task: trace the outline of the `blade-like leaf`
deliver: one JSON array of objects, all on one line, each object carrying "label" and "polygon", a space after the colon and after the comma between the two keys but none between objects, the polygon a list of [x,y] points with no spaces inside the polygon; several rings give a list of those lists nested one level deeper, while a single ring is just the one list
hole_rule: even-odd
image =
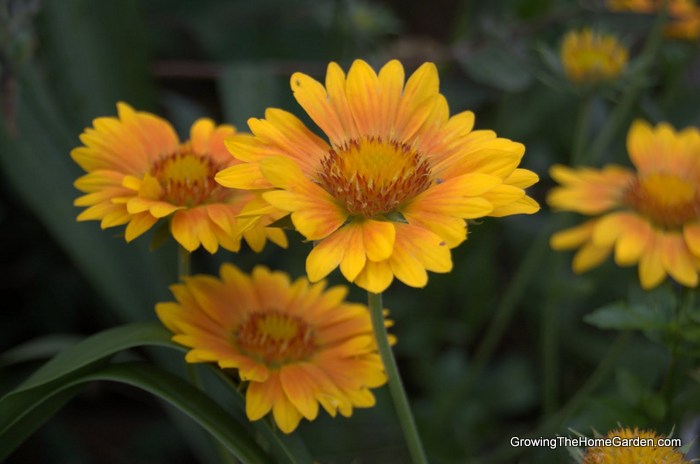
[{"label": "blade-like leaf", "polygon": [[243,462],[255,464],[272,462],[268,455],[259,447],[246,429],[204,393],[179,377],[152,365],[140,363],[124,363],[79,371],[33,388],[15,391],[0,399],[0,460],[4,459],[33,431],[49,418],[59,408],[45,405],[54,401],[65,403],[75,391],[75,387],[94,381],[112,381],[127,384],[149,392],[173,405],[200,425],[229,451]]},{"label": "blade-like leaf", "polygon": [[170,341],[171,335],[165,328],[155,323],[138,323],[120,326],[95,334],[64,350],[37,370],[31,377],[18,387],[15,391],[27,390],[55,380],[60,377],[65,376],[99,360],[109,357],[120,351],[138,346],[150,345],[163,346],[178,349],[185,349]]},{"label": "blade-like leaf", "polygon": [[52,334],[33,339],[12,348],[0,354],[0,365],[8,365],[31,361],[46,359],[52,357],[62,350],[79,342],[84,337],[72,334]]}]

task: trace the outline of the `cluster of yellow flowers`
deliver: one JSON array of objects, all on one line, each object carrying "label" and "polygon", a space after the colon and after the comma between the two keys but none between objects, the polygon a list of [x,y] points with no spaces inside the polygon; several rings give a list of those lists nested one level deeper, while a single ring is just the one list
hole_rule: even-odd
[{"label": "cluster of yellow flowers", "polygon": [[[451,250],[467,239],[467,220],[535,213],[540,207],[524,190],[538,181],[536,173],[519,167],[526,147],[488,130],[474,130],[474,113],[467,111],[452,115],[440,90],[437,69],[431,62],[421,65],[406,81],[403,66],[394,59],[377,71],[358,59],[346,74],[336,63],[329,64],[324,84],[302,73],[292,74],[290,83],[295,99],[326,137],[319,137],[296,116],[282,109],[267,109],[264,118],[248,120],[251,133],[238,133],[234,127],[199,118],[191,128],[189,140],[181,142],[168,121],[119,102],[117,117],[98,118],[80,137],[82,144],[70,154],[87,173],[74,183],[83,194],[74,204],[85,208],[78,220],[100,220],[102,228],[125,225],[125,240],[131,241],[165,220],[174,239],[189,253],[201,247],[214,254],[221,247],[236,253],[244,240],[253,251],[261,251],[269,241],[287,248],[287,236],[273,223],[288,216],[297,231],[313,245],[305,261],[307,277],[293,281],[285,274],[258,265],[249,276],[231,264],[222,266],[219,277],[186,276],[171,288],[176,301],[157,304],[157,314],[179,344],[189,347],[187,362],[216,362],[222,369],[233,368],[246,387],[246,415],[253,421],[271,413],[282,432],[291,433],[303,419],[315,420],[321,406],[332,416],[375,404],[372,390],[387,381],[366,305],[345,303],[346,287],[327,288],[323,279],[338,267],[345,279],[374,294],[387,290],[395,278],[412,287],[426,286],[429,272],[446,273],[452,269]],[[550,241],[553,249],[578,249],[572,266],[577,273],[595,267],[612,253],[618,266],[639,265],[639,278],[644,289],[655,287],[668,275],[685,286],[697,286],[700,267],[700,131],[692,127],[678,132],[665,122],[655,126],[637,120],[628,133],[627,148],[635,170],[612,164],[601,169],[552,166],[551,177],[561,184],[550,192],[547,200],[551,207],[595,217],[584,224],[556,233]],[[594,84],[619,78],[626,65],[629,53],[615,38],[586,29],[566,35],[560,55],[568,78],[578,84]],[[650,2],[611,2],[611,8],[653,11]],[[633,462],[602,458],[607,451],[590,451],[586,462]],[[670,1],[670,13],[676,20],[687,3]]]},{"label": "cluster of yellow flowers", "polygon": [[405,82],[403,66],[394,59],[375,72],[366,62],[357,59],[346,74],[335,62],[328,66],[325,85],[299,72],[290,77],[294,97],[327,138],[319,138],[293,114],[280,109],[267,109],[264,119],[249,119],[250,133],[239,133],[232,127],[201,118],[192,125],[189,141],[180,142],[171,125],[159,117],[118,103],[118,117],[99,118],[81,136],[82,145],[70,154],[86,172],[74,185],[84,193],[74,204],[85,208],[78,220],[100,220],[102,229],[126,224],[125,239],[130,242],[161,221],[167,221],[173,238],[186,250],[239,250],[244,239],[254,251],[261,251],[268,240],[286,248],[288,240],[282,230],[267,226],[287,215],[303,237],[315,243],[306,260],[308,278],[291,282],[287,275],[257,266],[250,277],[231,265],[222,266],[220,278],[197,275],[170,287],[177,301],[157,305],[157,315],[175,335],[174,340],[190,348],[187,362],[217,362],[221,368],[236,368],[241,380],[247,382],[246,401],[248,418],[256,420],[271,412],[280,429],[289,434],[303,418],[314,420],[321,405],[330,415],[351,415],[353,407],[369,407],[375,403],[371,389],[387,382],[366,305],[344,303],[345,287],[326,288],[322,279],[338,267],[346,279],[375,294],[384,291],[395,278],[412,287],[424,287],[428,281],[427,271],[447,273],[452,269],[451,250],[467,238],[467,219],[536,213],[540,206],[524,192],[539,179],[535,173],[518,167],[525,150],[522,144],[498,137],[492,130],[473,130],[474,114],[468,111],[451,116],[444,96],[440,93],[437,69],[432,63],[423,64]]}]

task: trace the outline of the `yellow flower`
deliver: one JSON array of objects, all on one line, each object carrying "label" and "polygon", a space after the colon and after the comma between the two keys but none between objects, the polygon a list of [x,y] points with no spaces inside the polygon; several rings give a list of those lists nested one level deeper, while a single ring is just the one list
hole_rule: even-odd
[{"label": "yellow flower", "polygon": [[524,145],[498,137],[490,130],[473,130],[474,114],[467,111],[450,117],[446,99],[440,94],[437,68],[431,63],[424,64],[404,83],[404,69],[397,60],[390,61],[377,73],[363,60],[355,60],[347,75],[335,62],[328,66],[325,86],[305,74],[296,73],[291,76],[291,86],[297,101],[327,136],[328,142],[316,136],[296,116],[278,109],[268,109],[264,119],[249,119],[249,126],[254,135],[234,135],[225,142],[233,155],[246,163],[223,170],[215,178],[224,186],[247,189],[269,189],[263,196],[272,206],[291,213],[291,220],[298,231],[316,245],[307,257],[306,268],[310,280],[317,282],[339,266],[346,279],[372,292],[384,291],[395,277],[411,287],[423,287],[428,281],[426,270],[444,273],[452,268],[450,250],[466,239],[466,219],[536,212],[540,208],[523,190],[539,180],[533,172],[517,168],[524,153]]},{"label": "yellow flower", "polygon": [[287,275],[258,265],[249,277],[231,264],[221,267],[221,279],[203,275],[184,278],[184,283],[170,287],[178,302],[159,303],[155,309],[162,323],[175,334],[174,341],[191,348],[185,358],[188,363],[215,362],[223,369],[236,368],[242,381],[247,381],[246,412],[250,420],[258,420],[271,411],[278,426],[284,433],[291,433],[303,418],[314,421],[321,405],[333,418],[338,412],[348,418],[354,407],[363,408],[374,406],[375,399],[370,389],[384,385],[386,378],[381,360],[376,350],[368,308],[363,305],[343,302],[348,288],[339,285],[325,290],[325,282],[313,284],[302,278],[292,283]]},{"label": "yellow flower", "polygon": [[601,81],[612,80],[621,74],[628,60],[628,50],[620,44],[614,36],[601,34],[586,28],[579,32],[571,30],[564,38],[561,49],[561,59],[566,75],[572,82],[593,84]]},{"label": "yellow flower", "polygon": [[685,286],[693,287],[697,285],[700,262],[700,131],[693,127],[677,132],[668,124],[662,123],[653,128],[646,122],[636,121],[630,129],[627,140],[627,148],[636,172],[622,166],[610,165],[600,170],[589,168],[574,169],[559,165],[552,167],[550,175],[562,185],[553,189],[548,196],[548,202],[552,207],[596,217],[576,227],[555,233],[551,239],[551,247],[559,250],[579,248],[572,265],[575,272],[583,272],[597,266],[614,251],[615,262],[621,266],[639,265],[639,277],[643,288],[648,289],[655,287],[668,275]]},{"label": "yellow flower", "polygon": [[700,7],[695,0],[607,0],[608,8],[612,11],[623,11],[649,14],[658,12],[661,7],[666,2],[668,6],[669,22],[664,28],[664,32],[667,37],[688,40],[696,40],[700,38]]},{"label": "yellow flower", "polygon": [[[691,464],[681,453],[671,446],[664,446],[663,438],[652,431],[625,428],[611,431],[604,437],[613,440],[613,444],[617,443],[618,446],[597,446],[588,448],[583,459],[583,464]],[[635,439],[647,446],[634,446]]]},{"label": "yellow flower", "polygon": [[75,182],[75,187],[86,194],[75,200],[75,206],[87,207],[78,217],[78,221],[100,220],[102,229],[126,224],[125,239],[130,242],[148,230],[161,218],[169,218],[171,232],[176,241],[191,252],[201,245],[213,254],[221,246],[231,251],[239,251],[241,233],[254,251],[261,251],[267,239],[286,248],[286,237],[281,230],[262,228],[280,216],[266,216],[253,227],[239,228],[236,217],[247,204],[256,204],[256,196],[247,191],[224,189],[213,180],[217,170],[236,164],[224,146],[224,139],[237,131],[230,125],[216,125],[209,119],[202,118],[196,121],[191,128],[189,141],[180,143],[174,130],[168,122],[150,113],[136,111],[126,103],[118,103],[118,117],[104,117],[93,120],[94,127],[86,129],[79,137],[84,146],[73,149],[70,156],[88,173]]}]

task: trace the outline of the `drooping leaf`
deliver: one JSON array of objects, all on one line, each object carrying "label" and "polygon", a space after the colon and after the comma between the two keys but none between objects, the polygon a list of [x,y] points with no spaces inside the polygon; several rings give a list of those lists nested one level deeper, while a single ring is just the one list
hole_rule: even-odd
[{"label": "drooping leaf", "polygon": [[155,323],[137,323],[117,327],[95,334],[64,350],[36,371],[33,375],[20,385],[16,391],[27,390],[53,381],[78,370],[90,364],[111,356],[120,351],[138,346],[151,345],[163,346],[182,349],[180,346],[170,341],[171,335],[165,328]]},{"label": "drooping leaf", "polygon": [[76,371],[47,383],[14,391],[0,399],[0,460],[6,458],[25,438],[53,415],[57,409],[51,402],[64,403],[77,392],[75,388],[90,382],[99,381],[112,381],[127,384],[146,391],[168,402],[195,421],[222,444],[226,449],[243,462],[254,464],[272,462],[271,458],[259,447],[246,428],[235,420],[223,409],[204,393],[181,378],[154,366],[142,363],[124,363],[93,368],[87,365],[82,372]]}]

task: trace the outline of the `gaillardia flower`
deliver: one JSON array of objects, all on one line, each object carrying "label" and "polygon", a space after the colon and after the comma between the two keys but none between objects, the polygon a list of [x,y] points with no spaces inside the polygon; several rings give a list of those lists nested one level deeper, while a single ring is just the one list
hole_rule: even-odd
[{"label": "gaillardia flower", "polygon": [[554,208],[596,217],[580,225],[554,234],[551,239],[551,247],[560,250],[580,248],[573,260],[574,272],[583,272],[597,266],[614,251],[615,262],[622,267],[639,263],[639,276],[642,287],[648,289],[655,287],[668,275],[684,286],[695,287],[698,283],[698,271],[700,264],[700,131],[693,127],[677,132],[665,122],[652,128],[647,122],[635,121],[630,129],[627,139],[627,150],[637,172],[624,167],[610,164],[601,170],[589,168],[574,169],[559,165],[553,166],[550,172],[552,177],[562,185],[549,192],[548,203]]},{"label": "gaillardia flower", "polygon": [[185,277],[183,283],[170,287],[177,301],[157,304],[156,311],[163,324],[175,334],[173,341],[191,348],[185,359],[190,363],[215,362],[223,369],[237,369],[240,379],[248,382],[246,394],[246,412],[250,421],[260,419],[271,411],[276,423],[283,432],[290,433],[296,428],[302,417],[312,421],[318,416],[319,404],[334,418],[338,412],[348,418],[354,407],[363,408],[375,405],[375,399],[370,389],[384,385],[386,378],[373,336],[368,308],[363,305],[344,302],[348,288],[340,286],[325,289],[325,282],[311,284],[303,277],[291,283],[288,275],[259,266],[248,276],[232,265],[224,264],[221,269],[220,279],[203,275]]},{"label": "gaillardia flower", "polygon": [[446,99],[440,94],[437,70],[432,63],[423,64],[404,84],[404,69],[397,60],[390,61],[377,73],[364,61],[356,60],[346,75],[336,63],[328,65],[325,86],[303,73],[292,74],[291,86],[297,101],[327,136],[327,141],[316,136],[295,116],[280,109],[267,109],[264,119],[249,119],[252,135],[233,135],[225,143],[233,155],[246,163],[223,170],[215,178],[223,185],[236,188],[268,190],[262,195],[272,206],[288,212],[295,227],[305,238],[316,243],[305,264],[311,281],[322,279],[338,266],[346,279],[372,292],[384,291],[395,277],[411,287],[423,287],[427,282],[427,271],[449,272],[452,266],[450,250],[466,239],[466,219],[536,212],[540,207],[523,190],[539,180],[533,172],[517,168],[525,151],[522,144],[498,137],[490,130],[473,131],[474,115],[467,111],[450,117]]},{"label": "gaillardia flower", "polygon": [[621,74],[628,61],[628,53],[626,48],[620,44],[614,36],[602,34],[587,28],[580,31],[570,31],[563,40],[561,50],[561,59],[565,73],[572,82],[579,84],[593,84],[603,81],[613,80]]},{"label": "gaillardia flower", "polygon": [[608,8],[612,11],[651,14],[657,13],[663,4],[667,4],[669,19],[668,23],[664,26],[664,34],[668,37],[677,39],[692,40],[696,40],[700,38],[700,5],[698,5],[697,0],[607,0]]},{"label": "gaillardia flower", "polygon": [[[209,119],[202,118],[196,121],[191,128],[189,141],[180,143],[175,131],[167,121],[147,112],[138,112],[125,103],[118,103],[118,117],[102,117],[94,120],[93,127],[85,130],[79,137],[84,146],[73,149],[70,156],[88,173],[75,181],[75,187],[86,194],[75,200],[75,206],[87,207],[78,217],[79,221],[100,220],[102,229],[126,224],[125,239],[131,241],[151,228],[159,219],[169,218],[171,232],[176,241],[191,252],[201,245],[213,254],[221,246],[232,251],[238,251],[243,230],[238,227],[236,217],[246,205],[258,201],[252,192],[223,188],[213,180],[216,172],[236,163],[224,147],[224,139],[237,131],[230,125],[216,125]],[[268,214],[252,228],[246,224],[244,237],[254,250],[260,251],[268,238],[282,247],[287,245],[285,233],[279,229],[267,229],[263,227],[279,217]]]},{"label": "gaillardia flower", "polygon": [[621,428],[609,432],[604,438],[610,440],[613,446],[594,446],[587,449],[583,458],[583,464],[690,464],[690,461],[685,459],[684,455],[672,446],[667,445],[668,439],[649,430]]}]

